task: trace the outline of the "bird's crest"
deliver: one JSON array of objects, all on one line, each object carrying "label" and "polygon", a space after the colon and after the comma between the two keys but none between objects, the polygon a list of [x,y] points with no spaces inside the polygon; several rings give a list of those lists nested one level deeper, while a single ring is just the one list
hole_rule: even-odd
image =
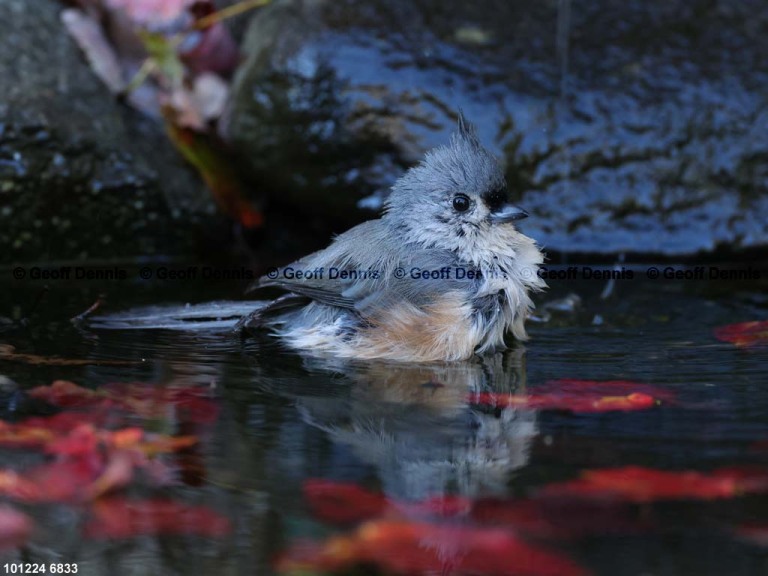
[{"label": "bird's crest", "polygon": [[478,145],[480,145],[475,126],[471,122],[467,120],[461,107],[458,111],[458,116],[457,121],[458,125],[458,129],[457,133],[459,138],[466,140]]}]

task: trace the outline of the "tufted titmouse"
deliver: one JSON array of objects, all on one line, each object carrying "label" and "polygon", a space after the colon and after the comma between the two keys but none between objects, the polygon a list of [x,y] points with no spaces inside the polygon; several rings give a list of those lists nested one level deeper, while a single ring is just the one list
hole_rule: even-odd
[{"label": "tufted titmouse", "polygon": [[272,269],[254,287],[280,287],[288,293],[242,320],[239,327],[269,326],[291,347],[332,356],[364,359],[381,358],[399,361],[451,361],[503,347],[505,333],[510,330],[517,339],[527,339],[523,322],[533,307],[528,291],[545,288],[545,283],[536,273],[544,258],[533,240],[517,231],[512,222],[527,217],[527,213],[509,202],[506,182],[497,160],[479,143],[474,127],[460,115],[457,131],[447,145],[431,150],[420,164],[407,171],[393,186],[382,218],[365,222],[338,236],[326,249],[313,253],[281,269]]}]

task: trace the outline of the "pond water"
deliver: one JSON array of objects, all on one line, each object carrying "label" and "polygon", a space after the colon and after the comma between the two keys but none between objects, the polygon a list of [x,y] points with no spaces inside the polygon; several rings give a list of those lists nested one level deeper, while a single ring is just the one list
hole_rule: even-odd
[{"label": "pond water", "polygon": [[[408,573],[669,575],[766,574],[768,565],[768,348],[738,345],[715,338],[716,327],[768,317],[768,273],[750,281],[647,279],[644,264],[631,280],[617,280],[607,298],[605,280],[554,280],[537,301],[545,322],[529,322],[530,341],[493,356],[456,364],[404,365],[377,362],[355,363],[317,359],[286,350],[268,336],[242,339],[228,330],[111,330],[72,326],[67,319],[87,309],[101,291],[109,294],[109,312],[150,304],[173,304],[240,298],[243,282],[53,282],[26,327],[3,330],[0,340],[20,353],[88,360],[94,364],[80,366],[42,365],[17,356],[0,361],[0,373],[27,389],[64,379],[94,390],[115,382],[139,382],[158,388],[203,389],[218,410],[214,419],[186,422],[170,404],[164,416],[136,417],[130,423],[164,434],[193,434],[200,441],[192,451],[159,457],[173,474],[162,483],[142,474],[114,491],[136,498],[165,498],[211,509],[231,523],[226,535],[156,529],[94,538],[85,529],[93,502],[8,503],[31,517],[35,528],[26,547],[3,552],[4,561],[77,563],[80,574],[271,574],[278,570],[320,574],[329,567],[356,574],[393,573],[397,563],[381,561],[380,555],[404,556]],[[725,468],[751,471],[754,490],[722,481],[718,498],[698,495],[695,477],[682,481],[682,496],[664,499],[652,489],[633,490],[628,479],[580,490],[567,483],[586,471],[630,467],[671,472],[697,471],[710,476]],[[630,381],[622,390],[649,394],[655,401],[644,410],[570,411],[558,395],[577,385],[589,393],[595,381]],[[43,283],[6,281],[0,287],[0,317],[29,309]],[[335,559],[319,563],[313,553],[336,536],[346,536],[346,552],[360,560],[354,568]],[[28,449],[0,448],[0,467],[23,471],[39,458]],[[528,566],[523,552],[506,545],[502,533],[547,553]],[[504,404],[509,392],[556,399],[554,404]],[[19,402],[4,410],[6,418],[17,423],[40,408]],[[367,544],[357,525],[364,521],[378,523],[381,539]],[[472,538],[479,534],[489,558],[470,560]],[[98,365],[113,360],[136,360],[135,366]],[[418,533],[413,542],[403,536],[409,527]],[[571,294],[581,302],[570,310]],[[503,540],[494,550],[492,535]]]}]

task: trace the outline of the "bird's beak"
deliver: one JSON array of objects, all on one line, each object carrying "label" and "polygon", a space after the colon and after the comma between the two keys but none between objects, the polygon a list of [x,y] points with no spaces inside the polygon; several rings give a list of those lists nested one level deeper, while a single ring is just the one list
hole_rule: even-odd
[{"label": "bird's beak", "polygon": [[505,204],[490,214],[489,219],[493,224],[501,224],[523,219],[528,217],[528,213],[520,207],[510,204]]}]

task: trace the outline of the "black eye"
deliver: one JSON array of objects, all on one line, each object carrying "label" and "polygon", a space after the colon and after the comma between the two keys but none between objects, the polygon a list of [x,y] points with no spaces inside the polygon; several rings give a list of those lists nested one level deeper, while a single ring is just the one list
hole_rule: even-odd
[{"label": "black eye", "polygon": [[491,192],[483,197],[484,201],[487,206],[491,211],[495,211],[501,208],[507,201],[507,193],[505,189],[498,189]]},{"label": "black eye", "polygon": [[463,194],[457,194],[453,199],[453,208],[458,212],[463,212],[467,211],[470,207],[470,201],[469,197]]}]

